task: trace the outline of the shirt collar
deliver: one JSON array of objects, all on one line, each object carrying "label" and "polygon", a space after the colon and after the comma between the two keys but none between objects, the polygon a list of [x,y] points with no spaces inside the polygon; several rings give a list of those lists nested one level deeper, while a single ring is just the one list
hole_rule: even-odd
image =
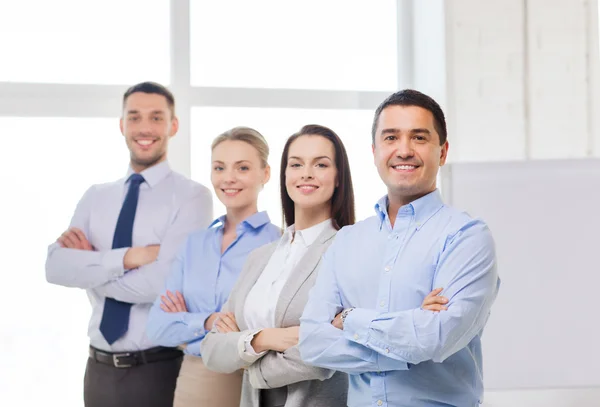
[{"label": "shirt collar", "polygon": [[327,220],[303,230],[299,231],[295,231],[295,225],[292,225],[286,229],[285,233],[286,239],[291,241],[293,233],[295,232],[296,238],[303,242],[305,246],[309,246],[313,244],[322,232],[329,228],[334,229],[331,219],[327,219]]},{"label": "shirt collar", "polygon": [[[439,189],[437,189],[432,192],[408,204],[401,207],[398,212],[398,216],[407,215],[414,216],[417,226],[421,226],[438,211],[444,206]],[[386,218],[389,216],[387,210],[389,200],[387,195],[379,200],[375,206],[375,211],[380,221],[380,229]]]},{"label": "shirt collar", "polygon": [[[262,211],[254,214],[243,220],[238,227],[256,229],[270,222],[270,219],[266,211]],[[214,220],[210,225],[209,228],[211,228],[216,225],[219,225],[219,227],[223,227],[226,219],[226,214]]]},{"label": "shirt collar", "polygon": [[209,225],[209,229],[215,226],[215,225],[219,225],[219,227],[223,227],[225,223],[226,215],[222,215],[216,219]]},{"label": "shirt collar", "polygon": [[[144,178],[146,184],[151,188],[155,186],[171,172],[171,168],[166,160],[158,164],[152,166],[144,170],[140,173]],[[134,172],[130,165],[128,169],[124,183],[127,183],[130,177]]]}]

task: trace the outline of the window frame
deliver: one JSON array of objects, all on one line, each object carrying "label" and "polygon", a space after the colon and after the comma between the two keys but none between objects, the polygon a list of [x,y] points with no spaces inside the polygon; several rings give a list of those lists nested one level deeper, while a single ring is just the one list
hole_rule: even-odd
[{"label": "window frame", "polygon": [[[187,176],[191,176],[191,108],[201,106],[240,107],[273,107],[335,109],[375,109],[380,102],[392,92],[368,91],[309,90],[287,89],[206,87],[191,86],[190,63],[190,0],[170,0],[170,68],[171,75],[169,87],[176,95],[176,111],[180,125],[179,131],[170,146],[169,157],[172,167]],[[0,116],[39,117],[111,117],[120,116],[121,98],[127,87],[121,85],[68,84],[0,82]],[[398,88],[412,87],[414,77],[414,63],[408,62],[414,60],[414,37],[413,32],[414,0],[397,0],[398,66]]]}]

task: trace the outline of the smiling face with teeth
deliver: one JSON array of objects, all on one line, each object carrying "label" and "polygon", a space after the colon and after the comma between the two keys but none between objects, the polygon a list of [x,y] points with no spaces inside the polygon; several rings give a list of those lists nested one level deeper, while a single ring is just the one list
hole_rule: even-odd
[{"label": "smiling face with teeth", "polygon": [[120,121],[120,128],[130,152],[131,164],[134,171],[139,172],[165,160],[167,156],[168,140],[176,134],[178,127],[178,120],[174,116],[164,95],[141,92],[135,92],[128,96],[124,104],[123,117]]},{"label": "smiling face with teeth", "polygon": [[385,108],[380,114],[375,135],[373,148],[374,160],[381,178],[388,187],[388,193],[391,203],[395,203],[398,207],[409,203],[435,190],[439,167],[445,165],[448,149],[448,142],[440,143],[440,138],[434,126],[434,118],[431,112],[426,109],[416,106],[406,106],[392,105]]},{"label": "smiling face with teeth", "polygon": [[321,135],[301,135],[290,144],[285,172],[285,184],[287,193],[294,203],[295,211],[303,210],[312,212],[311,216],[326,219],[331,217],[331,200],[337,184],[337,169],[335,159],[335,151],[333,143]]},{"label": "smiling face with teeth", "polygon": [[229,215],[231,211],[235,211],[237,216],[243,219],[257,211],[257,205],[258,195],[270,178],[270,167],[262,163],[259,153],[256,148],[244,141],[236,140],[226,140],[216,145],[212,151],[212,160],[211,181],[218,199],[226,206]]}]

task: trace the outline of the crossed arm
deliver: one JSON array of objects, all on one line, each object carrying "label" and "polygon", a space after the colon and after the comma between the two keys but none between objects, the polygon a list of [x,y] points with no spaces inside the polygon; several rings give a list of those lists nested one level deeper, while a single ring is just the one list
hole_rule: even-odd
[{"label": "crossed arm", "polygon": [[200,189],[183,202],[159,245],[97,251],[89,241],[89,221],[95,188],[91,187],[84,195],[78,204],[68,230],[60,236],[56,242],[49,246],[46,264],[46,278],[51,283],[71,287],[93,289],[100,295],[131,303],[152,303],[162,289],[173,258],[185,238],[191,231],[206,226],[210,220],[212,204],[210,195],[204,189]]},{"label": "crossed arm", "polygon": [[406,370],[410,364],[416,364],[428,360],[440,362],[466,346],[481,330],[488,318],[490,307],[495,299],[499,283],[497,276],[493,241],[485,225],[475,222],[449,239],[439,261],[435,284],[444,287],[444,294],[448,300],[445,312],[434,312],[421,308],[395,312],[381,313],[373,309],[355,308],[347,316],[343,326],[338,315],[341,308],[341,297],[334,270],[335,243],[323,259],[317,282],[311,293],[301,321],[300,338],[300,351],[304,361],[314,365],[355,374],[379,371]]},{"label": "crossed arm", "polygon": [[189,311],[183,294],[184,284],[184,270],[186,247],[185,245],[173,262],[171,272],[167,280],[166,287],[162,294],[155,301],[149,313],[147,328],[148,337],[155,343],[162,346],[179,347],[187,350],[189,354],[200,355],[200,342],[211,329],[216,318],[223,313],[208,310],[193,312]]},{"label": "crossed arm", "polygon": [[[293,383],[310,380],[326,380],[334,374],[334,370],[308,365],[302,360],[298,346],[299,326],[283,328],[268,328],[257,330],[240,331],[233,313],[229,311],[229,304],[226,304],[221,315],[217,318],[212,330],[202,344],[204,362],[210,369],[226,373],[230,373],[241,368],[247,369],[250,383],[254,388],[265,389],[282,387]],[[437,295],[442,290],[435,290],[424,300],[423,307],[433,311],[444,310],[447,299]],[[336,324],[335,318],[330,324]],[[229,355],[224,357],[218,355]]]}]

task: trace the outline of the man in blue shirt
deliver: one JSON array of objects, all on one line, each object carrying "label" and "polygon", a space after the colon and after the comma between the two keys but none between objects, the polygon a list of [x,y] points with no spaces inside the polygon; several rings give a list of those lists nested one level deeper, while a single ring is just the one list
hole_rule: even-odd
[{"label": "man in blue shirt", "polygon": [[[444,204],[436,185],[438,170],[446,161],[448,147],[445,117],[440,107],[432,98],[413,90],[404,90],[391,95],[376,109],[372,132],[372,140],[375,163],[381,178],[388,187],[388,194],[375,205],[376,215],[339,231],[333,244],[323,258],[318,277],[301,320],[299,349],[303,358],[309,364],[347,372],[350,376],[349,407],[413,407],[446,406],[474,407],[482,402],[483,390],[481,335],[499,288],[493,239],[485,223]],[[436,312],[421,309],[422,300],[438,286],[447,300],[447,310]]]},{"label": "man in blue shirt", "polygon": [[212,218],[212,197],[207,188],[171,170],[166,159],[168,142],[177,133],[178,125],[172,93],[162,85],[145,81],[129,88],[123,96],[123,115],[120,122],[120,128],[130,153],[131,160],[125,177],[116,181],[90,187],[78,203],[69,228],[49,247],[46,265],[46,277],[50,283],[86,290],[92,306],[92,314],[88,330],[90,341],[89,357],[84,382],[84,400],[86,407],[171,407],[182,355],[178,349],[158,347],[146,337],[146,323],[152,303],[162,291],[172,262],[188,234],[197,229],[206,227]]}]

